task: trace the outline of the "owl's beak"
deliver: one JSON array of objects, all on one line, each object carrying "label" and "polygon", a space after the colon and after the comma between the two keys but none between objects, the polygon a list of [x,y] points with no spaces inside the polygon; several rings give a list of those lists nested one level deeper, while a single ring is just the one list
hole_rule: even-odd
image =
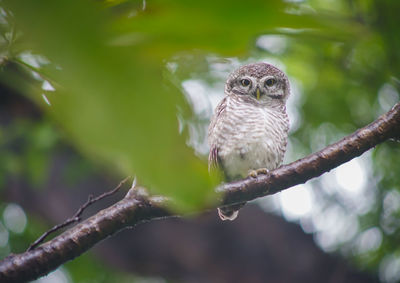
[{"label": "owl's beak", "polygon": [[257,100],[259,100],[261,95],[260,88],[257,86],[256,92],[256,96]]}]

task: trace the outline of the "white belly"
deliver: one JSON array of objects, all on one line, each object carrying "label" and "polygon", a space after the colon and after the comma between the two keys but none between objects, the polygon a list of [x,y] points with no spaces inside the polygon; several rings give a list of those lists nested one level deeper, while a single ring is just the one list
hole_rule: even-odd
[{"label": "white belly", "polygon": [[223,146],[220,152],[220,156],[222,160],[225,173],[231,178],[244,177],[248,175],[248,171],[266,167],[269,171],[275,169],[282,161],[283,154],[279,154],[279,149],[273,142],[270,137],[264,136],[257,140],[238,140],[235,146],[229,147]]}]

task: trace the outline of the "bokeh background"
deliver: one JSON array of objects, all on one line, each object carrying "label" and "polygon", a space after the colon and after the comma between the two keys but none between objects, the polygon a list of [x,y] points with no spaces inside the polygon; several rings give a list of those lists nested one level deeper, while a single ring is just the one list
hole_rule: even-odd
[{"label": "bokeh background", "polygon": [[[288,104],[291,125],[289,146],[285,159],[287,163],[319,150],[372,121],[399,101],[400,71],[399,0],[210,1],[106,0],[100,1],[0,0],[0,257],[24,251],[43,231],[67,218],[92,194],[99,194],[112,188],[126,175],[136,175],[139,182],[155,193],[175,197],[176,205],[170,209],[182,212],[202,208],[213,202],[213,188],[220,180],[208,176],[206,132],[213,109],[223,96],[224,82],[231,71],[242,64],[263,61],[277,65],[289,75],[292,91]],[[388,141],[319,178],[272,196],[254,201],[243,209],[237,221],[222,224],[215,212],[184,218],[150,222],[113,236],[80,257],[64,265],[38,282],[385,282],[400,282],[400,143]],[[87,216],[123,197],[121,193],[87,210]]]}]

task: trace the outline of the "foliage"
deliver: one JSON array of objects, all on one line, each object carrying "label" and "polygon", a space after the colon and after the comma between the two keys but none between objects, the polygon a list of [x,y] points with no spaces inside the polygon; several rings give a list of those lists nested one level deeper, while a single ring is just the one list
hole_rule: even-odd
[{"label": "foliage", "polygon": [[[296,121],[292,121],[292,160],[317,150],[373,120],[399,100],[400,39],[398,35],[400,3],[396,0],[280,1],[157,1],[81,1],[77,0],[61,1],[40,0],[32,1],[2,0],[4,7],[1,11],[1,42],[2,82],[14,87],[40,105],[45,112],[62,127],[66,139],[94,161],[107,166],[119,176],[136,174],[140,181],[155,192],[175,197],[178,209],[187,209],[204,205],[212,199],[213,187],[219,180],[209,177],[204,156],[196,156],[187,143],[194,145],[188,138],[193,139],[193,132],[203,131],[198,137],[197,145],[204,139],[204,129],[208,122],[207,118],[190,109],[191,100],[185,101],[183,93],[187,92],[181,83],[191,79],[199,79],[206,85],[221,88],[224,78],[215,76],[215,69],[221,65],[230,70],[238,62],[266,59],[281,64],[291,76],[297,108]],[[393,142],[378,147],[371,156],[372,176],[368,176],[369,183],[373,185],[374,200],[363,213],[357,213],[359,229],[341,248],[343,253],[354,258],[362,266],[376,270],[390,256],[398,260],[400,251],[398,247],[400,224],[397,220],[400,209],[399,145]],[[361,234],[376,227],[384,239],[378,248],[360,253],[353,250]],[[352,210],[331,194],[323,191],[324,183],[314,182],[313,187],[326,207],[338,204],[345,210]],[[33,168],[46,168],[39,137],[28,137],[38,141],[38,147],[29,154],[20,153],[38,164]],[[2,168],[20,168],[5,154],[0,157]],[[49,133],[44,123],[42,131],[53,144],[59,134]],[[263,35],[267,43],[282,43],[276,49],[262,42]],[[40,179],[40,173],[32,173],[32,181]],[[42,94],[47,97],[51,105],[47,105]],[[56,90],[43,86],[51,84]],[[197,148],[196,153],[205,153]]]}]

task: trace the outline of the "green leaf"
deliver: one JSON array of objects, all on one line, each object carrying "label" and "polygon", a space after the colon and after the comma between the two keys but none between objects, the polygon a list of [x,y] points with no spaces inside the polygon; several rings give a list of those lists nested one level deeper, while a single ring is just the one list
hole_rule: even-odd
[{"label": "green leaf", "polygon": [[94,160],[106,164],[120,175],[136,175],[139,181],[154,192],[173,197],[179,209],[186,209],[202,206],[209,201],[217,181],[209,177],[206,164],[195,156],[192,150],[185,145],[186,136],[178,134],[177,106],[187,108],[182,94],[175,89],[167,88],[163,82],[162,72],[164,63],[138,46],[133,46],[128,49],[117,48],[109,45],[110,36],[105,27],[111,17],[97,5],[84,1],[12,1],[7,3],[13,12],[17,23],[24,32],[26,48],[44,55],[52,61],[58,68],[42,68],[41,72],[59,86],[56,92],[47,95],[51,103],[50,108],[41,100],[40,90],[35,89],[35,99],[62,125],[70,139],[86,154]]}]

